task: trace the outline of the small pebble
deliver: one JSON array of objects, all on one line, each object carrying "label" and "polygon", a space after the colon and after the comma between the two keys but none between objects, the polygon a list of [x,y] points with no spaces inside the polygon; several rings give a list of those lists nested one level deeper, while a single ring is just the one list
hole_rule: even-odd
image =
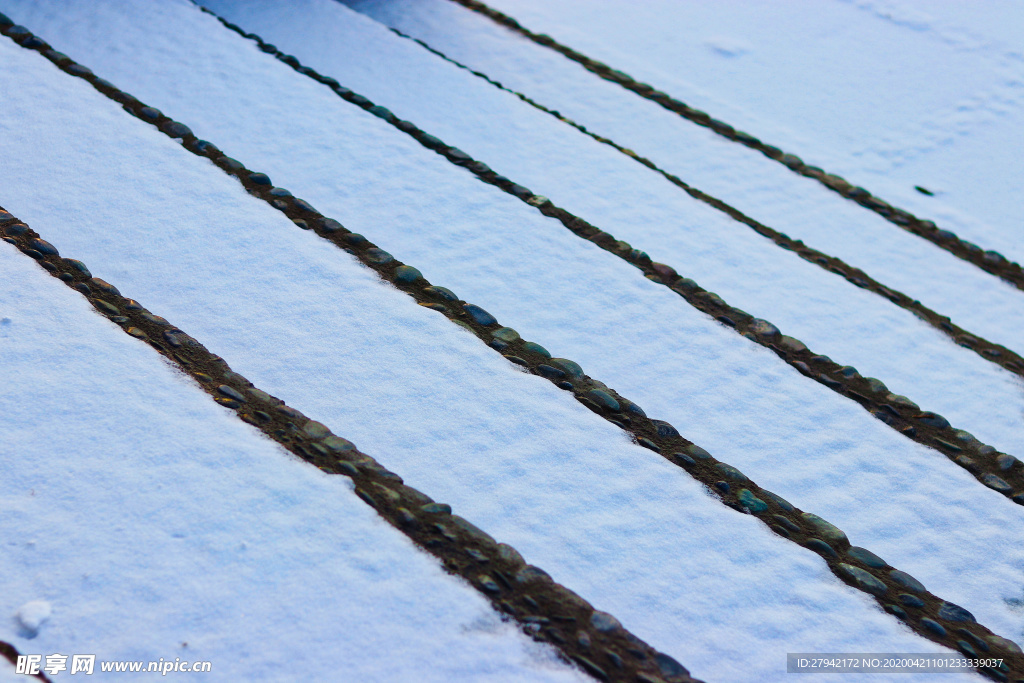
[{"label": "small pebble", "polygon": [[923,608],[925,603],[917,596],[905,593],[903,593],[898,595],[898,600],[905,606],[915,608]]},{"label": "small pebble", "polygon": [[1005,495],[1012,493],[1013,489],[1006,481],[994,474],[989,473],[982,476],[981,479],[982,483],[996,491]]},{"label": "small pebble", "polygon": [[738,499],[743,506],[747,508],[753,513],[758,513],[766,511],[768,506],[764,501],[758,498],[748,489],[741,489],[738,495]]},{"label": "small pebble", "polygon": [[902,571],[895,569],[889,572],[889,575],[892,580],[904,587],[912,591],[919,593],[924,593],[926,590],[923,584],[912,576]]},{"label": "small pebble", "polygon": [[843,547],[849,546],[848,538],[844,532],[830,523],[818,516],[804,511],[802,514],[803,519],[816,529],[819,535],[828,542],[836,546]]},{"label": "small pebble", "polygon": [[420,271],[412,266],[403,265],[396,268],[394,274],[394,281],[404,284],[411,284],[423,278]]},{"label": "small pebble", "polygon": [[491,332],[492,336],[503,341],[510,343],[514,342],[520,339],[520,336],[517,331],[509,327],[502,327]]},{"label": "small pebble", "polygon": [[334,219],[328,218],[321,218],[319,222],[321,229],[329,233],[337,232],[344,229],[342,224]]},{"label": "small pebble", "polygon": [[658,436],[662,438],[672,438],[680,436],[678,431],[668,422],[660,420],[652,420],[652,422],[656,428]]},{"label": "small pebble", "polygon": [[735,467],[720,462],[715,464],[715,468],[718,470],[729,479],[734,481],[745,482],[750,480],[746,476]]},{"label": "small pebble", "polygon": [[534,342],[528,341],[524,343],[524,348],[529,351],[540,355],[546,358],[551,358],[551,354],[542,346]]},{"label": "small pebble", "polygon": [[878,556],[864,548],[856,546],[851,546],[847,551],[848,555],[853,558],[872,568],[884,568],[888,564]]},{"label": "small pebble", "polygon": [[478,325],[487,326],[498,323],[496,319],[484,309],[474,304],[463,304],[463,308]]},{"label": "small pebble", "polygon": [[926,630],[940,637],[944,637],[947,633],[945,628],[937,622],[928,618],[922,618],[920,621],[921,626]]},{"label": "small pebble", "polygon": [[365,253],[366,259],[370,262],[376,264],[385,264],[394,261],[394,257],[390,253],[378,248],[370,248]]},{"label": "small pebble", "polygon": [[967,610],[955,604],[944,601],[939,610],[938,615],[942,619],[953,622],[976,622],[975,617]]},{"label": "small pebble", "polygon": [[805,546],[823,556],[832,559],[839,557],[832,547],[820,539],[812,538],[805,543]]},{"label": "small pebble", "polygon": [[562,358],[550,358],[551,364],[560,368],[566,372],[571,378],[581,378],[584,374],[582,369],[576,362]]},{"label": "small pebble", "polygon": [[881,581],[868,572],[855,566],[844,563],[840,563],[836,566],[841,573],[852,580],[859,588],[876,596],[880,597],[886,593],[888,589]]},{"label": "small pebble", "polygon": [[266,174],[257,172],[249,175],[249,180],[254,184],[262,186],[271,187],[272,184],[269,178]]}]

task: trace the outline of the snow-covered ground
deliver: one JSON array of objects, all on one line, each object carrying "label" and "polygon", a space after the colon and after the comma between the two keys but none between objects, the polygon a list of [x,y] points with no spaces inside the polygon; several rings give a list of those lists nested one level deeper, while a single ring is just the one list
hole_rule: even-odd
[{"label": "snow-covered ground", "polygon": [[[915,212],[934,219],[967,238],[1022,259],[1019,203],[1014,199],[1024,163],[1018,151],[1024,144],[1024,53],[1019,38],[1024,19],[1023,3],[1003,0],[982,5],[952,1],[878,0],[798,0],[772,5],[752,0],[729,0],[726,12],[718,4],[664,0],[632,4],[623,12],[624,0],[497,0],[491,5],[511,14],[533,30],[545,32],[583,52],[665,90],[815,164],[838,173]],[[914,191],[915,184],[937,193],[933,199]],[[941,74],[941,87],[929,87],[928,80]]]},{"label": "snow-covered ground", "polygon": [[[769,320],[816,351],[858,368],[863,374],[880,378],[892,389],[1011,452],[1024,452],[1024,392],[1018,378],[954,343],[909,312],[773,245],[745,226],[699,202],[624,155],[600,145],[537,110],[331,0],[308,0],[298,3],[250,2],[241,4],[223,0],[208,0],[207,5],[307,63],[481,160],[511,178],[548,196],[555,202],[679,270],[739,308]],[[1016,344],[1024,309],[1019,306],[999,320],[1004,336]],[[974,386],[979,400],[967,401],[950,386]],[[980,285],[991,286],[992,277],[982,272]],[[82,34],[82,49],[92,41]],[[100,60],[116,69],[113,59]],[[370,53],[375,59],[358,59]]]},{"label": "snow-covered ground", "polygon": [[[724,138],[587,71],[572,61],[448,0],[348,0],[352,6],[427,43],[446,54],[654,161],[662,168],[770,226],[859,268],[985,337],[1019,351],[1023,293],[924,240],[902,230],[877,215],[748,148]],[[832,136],[820,142],[800,125],[798,141],[782,136],[791,120],[772,126],[767,103],[784,102],[824,119],[823,126],[842,127],[854,140],[883,150],[889,139],[875,139],[877,131],[897,130],[892,143],[926,144],[889,121],[878,123],[858,106],[874,107],[874,98],[923,100],[924,113],[933,113],[920,91],[889,84],[865,86],[862,76],[847,83],[827,68],[839,48],[856,49],[859,28],[872,33],[842,12],[809,9],[810,1],[782,5],[734,2],[735,12],[720,12],[721,3],[512,2],[502,8],[516,16],[534,6],[534,12],[519,17],[528,27],[545,32],[686,102],[831,171],[847,174],[847,168],[803,150],[827,152],[834,145]],[[988,219],[980,209],[965,220],[984,234],[964,231],[964,235],[1021,262],[1019,205],[1011,188],[1020,174],[1020,106],[989,103],[995,109],[1012,108],[1017,114],[1004,139],[981,141],[985,151],[970,169],[1005,157],[1005,168],[965,171],[982,196],[970,201],[988,210],[999,206],[999,219]],[[705,37],[688,39],[679,32],[701,32],[729,22],[763,33],[766,51],[788,45],[780,56],[739,81],[734,87],[751,98],[755,121],[700,97],[679,81],[692,72],[713,72],[708,80],[724,89],[725,76],[711,67],[720,62],[735,63],[705,45]],[[861,53],[843,56],[845,71],[874,73],[891,69],[900,78],[934,59],[932,51],[907,51],[919,61],[896,70],[889,52],[872,43]],[[955,57],[933,63],[943,86],[923,90],[932,97],[949,97],[947,82],[971,79],[972,65],[988,76],[994,69],[969,64],[961,70]],[[813,60],[789,44],[814,34],[795,18],[832,25],[832,33],[820,28],[826,42],[841,28],[848,40],[824,43]],[[603,32],[583,35],[578,28],[617,3],[624,21],[609,21]],[[624,64],[606,48],[622,33],[629,49],[649,58],[637,65],[637,57]],[[899,204],[904,195],[853,172],[848,178]],[[957,116],[968,118],[967,131],[984,138],[992,127],[981,123],[989,110],[970,116],[949,103]],[[685,224],[696,240],[713,239],[714,221]],[[907,205],[959,232],[961,222],[944,224],[945,212]],[[575,19],[563,22],[539,21],[556,6]],[[967,167],[954,160],[924,160],[926,169],[945,164],[961,174]],[[677,50],[696,51],[700,59],[685,70],[690,54],[679,56]],[[838,92],[833,105],[816,107],[822,97]],[[845,158],[863,159],[857,150],[837,149]],[[828,86],[809,77],[819,66]],[[639,69],[651,62],[668,73]],[[923,199],[912,187],[927,181],[915,180],[905,189]],[[759,82],[759,88],[745,88],[750,80]],[[801,92],[809,102],[788,95]],[[903,49],[909,39],[893,42]],[[886,34],[878,42],[894,41]]]},{"label": "snow-covered ground", "polygon": [[[684,473],[628,439],[548,383],[522,373],[433,312],[417,306],[333,247],[244,193],[237,183],[41,58],[0,39],[1,204],[109,281],[225,357],[238,372],[351,440],[708,680],[782,680],[787,652],[937,651],[834,577],[816,557],[709,497]],[[511,197],[476,180],[389,126],[292,71],[184,0],[142,4],[116,0],[58,7],[28,0],[9,0],[1,9],[100,74],[593,375],[782,496],[844,528],[851,537],[1018,643],[1024,638],[1024,512],[943,457],[892,432],[858,406],[799,375],[772,354],[693,310],[672,293]],[[156,489],[138,516],[111,527],[74,517],[101,549],[123,537],[149,539],[168,515],[209,555],[167,561],[144,557],[135,573],[141,585],[217,570],[209,586],[198,578],[188,585],[200,597],[243,575],[246,591],[216,603],[219,617],[200,621],[193,611],[166,617],[158,627],[120,631],[100,647],[143,650],[133,631],[143,630],[154,657],[164,640],[208,643],[225,678],[281,680],[278,668],[295,658],[315,679],[324,665],[317,653],[352,657],[353,672],[369,679],[408,679],[405,670],[376,669],[382,646],[410,635],[409,652],[392,665],[431,667],[443,652],[427,656],[415,648],[450,647],[464,653],[433,669],[440,679],[567,679],[574,675],[488,616],[483,601],[445,575],[361,505],[340,479],[324,476],[263,442],[162,365],[147,349],[87,312],[77,297],[30,265],[6,268],[0,295],[9,295],[0,342],[16,338],[24,347],[45,336],[96,334],[94,358],[2,354],[16,379],[0,414],[26,414],[18,431],[33,477],[41,460],[57,505],[43,516],[6,518],[19,550],[88,505],[111,507],[140,475],[131,465],[167,467],[168,452],[186,452],[192,499],[162,502]],[[1005,450],[1022,451],[1020,386],[895,307],[808,266],[694,202],[659,178],[335,3],[310,2],[303,15],[276,16],[265,5],[210,3],[221,12],[513,178],[685,271],[733,302],[885,382]],[[77,643],[74,627],[58,620],[109,600],[120,608],[89,617],[113,630],[132,610],[130,602],[81,581],[81,563],[105,564],[108,551],[65,546],[42,569],[30,549],[4,559],[20,591],[4,595],[12,615],[23,603],[44,598],[54,605],[52,620],[30,641],[9,626],[1,637],[30,652],[35,645]],[[352,588],[398,602],[402,627],[375,620],[377,602],[357,600],[359,619],[351,650],[332,646],[330,628],[313,644],[295,621],[341,619],[350,595],[316,590],[351,575]],[[267,524],[265,550],[324,557],[252,579],[255,560],[206,538],[210,489],[236,525],[215,528],[220,544],[252,537],[254,524]],[[119,485],[80,486],[49,473],[80,469],[84,449]],[[136,416],[134,428],[102,454],[111,431],[94,422],[100,405],[104,416]],[[81,389],[73,410],[37,388],[41,382],[70,382]],[[1010,301],[1001,283],[982,273],[972,286],[990,301]],[[277,649],[252,654],[254,632],[290,635]],[[173,608],[145,590],[138,610],[155,619]],[[820,304],[811,317],[786,308],[790,290]],[[57,456],[38,443],[39,435],[69,425]],[[224,450],[239,473],[213,483],[196,468],[224,469]],[[670,219],[693,227],[687,241],[654,224]],[[8,476],[4,495],[16,500],[33,486]],[[271,504],[252,490],[294,491]],[[317,49],[329,35],[353,51]],[[435,618],[429,644],[416,620]],[[951,381],[961,393],[952,401],[937,389]],[[124,355],[138,365],[102,373]],[[431,590],[434,598],[421,604],[403,595]],[[600,183],[602,174],[620,177],[622,189]],[[182,418],[155,410],[181,405]]]},{"label": "snow-covered ground", "polygon": [[[585,681],[556,661],[552,655],[500,620],[483,596],[451,576],[356,497],[348,478],[327,475],[297,460],[216,404],[190,380],[97,313],[82,296],[58,282],[8,244],[0,243],[0,346],[4,376],[0,396],[6,445],[0,503],[5,550],[0,560],[5,589],[0,599],[0,637],[26,654],[97,655],[94,677],[116,680],[125,674],[101,674],[99,661],[210,661],[209,680],[455,680],[478,675],[493,680]],[[4,59],[12,48],[3,41]]]}]

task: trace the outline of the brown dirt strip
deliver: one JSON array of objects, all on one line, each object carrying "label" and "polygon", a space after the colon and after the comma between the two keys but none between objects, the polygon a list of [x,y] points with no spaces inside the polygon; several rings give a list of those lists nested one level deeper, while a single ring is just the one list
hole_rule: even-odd
[{"label": "brown dirt strip", "polygon": [[654,88],[558,42],[546,34],[534,33],[509,16],[476,0],[451,0],[462,6],[482,15],[538,44],[558,52],[603,79],[618,85],[728,139],[760,152],[769,158],[783,164],[797,174],[814,179],[835,192],[873,211],[895,225],[928,241],[962,259],[1000,278],[1018,288],[1024,290],[1024,268],[995,251],[986,250],[957,236],[949,230],[939,229],[933,221],[919,218],[907,211],[893,206],[861,187],[853,185],[838,175],[828,173],[817,167],[805,164],[798,156],[783,151],[685,104]]},{"label": "brown dirt strip", "polygon": [[[1024,462],[976,440],[969,432],[952,427],[944,417],[922,409],[906,397],[893,394],[878,379],[862,377],[854,368],[810,351],[802,342],[781,334],[777,327],[728,304],[717,295],[702,289],[693,280],[680,277],[672,267],[652,261],[646,253],[608,234],[497,173],[457,148],[448,145],[409,122],[400,120],[385,108],[342,86],[334,79],[319,74],[260,38],[221,18],[208,9],[199,8],[220,20],[223,25],[257,43],[261,50],[288,64],[297,71],[331,88],[342,98],[379,117],[453,163],[469,170],[479,179],[519,198],[560,223],[578,236],[594,243],[637,267],[650,280],[669,287],[693,306],[752,340],[769,348],[804,375],[857,402],[879,420],[919,443],[936,449],[967,470],[980,482],[1024,506]],[[307,225],[316,225],[316,220],[309,221],[301,212],[288,214]],[[499,338],[490,342],[504,352],[508,341]],[[245,183],[248,172],[228,168]],[[261,188],[251,183],[246,186],[256,191],[269,192],[269,186]],[[276,199],[281,205],[283,211],[288,202]]]},{"label": "brown dirt strip", "polygon": [[[59,257],[58,250],[25,225],[0,208],[1,239],[16,246],[54,276],[85,295],[93,306],[131,335],[146,342],[193,377],[208,394],[287,449],[323,470],[352,477],[361,498],[407,535],[443,561],[446,569],[467,579],[537,640],[549,642],[597,679],[624,680],[632,669],[637,682],[691,680],[683,666],[633,637],[610,615],[598,611],[535,567],[523,564],[520,555],[414,489],[342,438],[254,386],[198,342],[93,275],[82,262]],[[837,578],[873,596],[879,605],[921,636],[967,655],[1002,658],[1001,667],[977,669],[994,680],[1024,683],[1024,654],[1016,644],[989,631],[964,609],[929,593],[921,583],[864,548],[851,545],[845,533],[819,516],[802,511],[686,439],[667,422],[648,418],[641,408],[588,375],[572,360],[553,358],[541,345],[526,341],[481,308],[461,300],[449,290],[426,282],[422,274],[297,198],[275,196],[264,174],[254,173],[206,141],[197,139],[186,126],[160,114],[55,50],[23,27],[0,26],[0,31],[28,49],[36,50],[64,71],[89,82],[101,93],[123,104],[124,110],[151,124],[195,154],[212,159],[224,171],[238,178],[247,190],[284,213],[300,228],[310,229],[356,257],[381,278],[475,335],[510,361],[556,384],[597,414],[631,434],[637,443],[658,453],[690,474],[729,508],[755,516],[777,534],[819,554]],[[558,625],[571,624],[579,630],[571,640]],[[479,556],[464,551],[467,546],[483,554],[487,568],[481,573]]]},{"label": "brown dirt strip", "polygon": [[[14,646],[4,641],[0,641],[0,655],[2,655],[8,660],[9,660],[12,666],[17,666],[17,660],[19,653]],[[42,681],[50,682],[50,680],[44,673],[40,672],[39,673],[32,675],[32,677]]]},{"label": "brown dirt strip", "polygon": [[487,76],[449,57],[420,40],[389,27],[390,31],[401,37],[412,41],[448,62],[484,80],[495,87],[514,95],[527,104],[556,118],[598,142],[613,148],[659,174],[694,198],[724,213],[785,249],[793,252],[805,261],[840,276],[855,285],[879,295],[915,315],[954,340],[959,345],[973,351],[987,361],[995,363],[1024,379],[1024,358],[1012,350],[977,336],[954,324],[948,316],[943,316],[901,292],[885,286],[861,270],[852,266],[837,258],[815,249],[748,216],[725,202],[690,185],[678,177],[665,171],[649,160],[607,138],[593,132],[578,123],[516,91],[510,89]]}]

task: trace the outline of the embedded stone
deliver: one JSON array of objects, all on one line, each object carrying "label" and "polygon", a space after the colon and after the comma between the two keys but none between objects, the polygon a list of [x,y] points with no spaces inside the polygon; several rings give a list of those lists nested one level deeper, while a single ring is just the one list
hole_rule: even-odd
[{"label": "embedded stone", "polygon": [[952,622],[976,622],[975,617],[967,610],[957,605],[944,601],[939,610],[938,615],[942,619]]},{"label": "embedded stone", "polygon": [[879,580],[868,572],[857,567],[844,563],[839,563],[837,566],[840,572],[855,583],[857,587],[878,597],[883,596],[888,590],[886,586]]},{"label": "embedded stone", "polygon": [[587,393],[587,397],[605,409],[617,412],[620,410],[620,406],[617,400],[609,393],[600,389],[592,389]]},{"label": "embedded stone", "polygon": [[838,558],[838,556],[834,549],[828,544],[820,539],[812,538],[805,543],[805,546],[823,556],[832,559]]},{"label": "embedded stone", "polygon": [[1014,642],[997,635],[991,635],[986,637],[986,640],[994,647],[1008,650],[1016,654],[1022,654],[1022,648]]},{"label": "embedded stone", "polygon": [[324,438],[330,434],[330,430],[323,424],[313,420],[309,420],[302,428],[303,433],[310,438],[319,440]]},{"label": "embedded stone", "polygon": [[57,249],[53,245],[46,241],[38,238],[30,240],[29,246],[44,255],[50,255],[55,256],[59,255]]},{"label": "embedded stone", "polygon": [[219,393],[229,398],[242,403],[248,402],[247,400],[242,394],[232,387],[228,385],[220,385],[217,389]]},{"label": "embedded stone", "polygon": [[477,324],[484,326],[492,325],[497,323],[496,319],[484,309],[474,304],[463,304],[464,309]]},{"label": "embedded stone", "polygon": [[590,621],[593,628],[598,631],[604,633],[610,633],[622,628],[621,623],[611,614],[601,611],[595,610],[591,616]]},{"label": "embedded stone", "polygon": [[98,278],[92,278],[90,281],[90,285],[94,288],[108,294],[120,296],[120,292],[117,288],[103,280]]},{"label": "embedded stone", "polygon": [[584,374],[582,369],[576,362],[563,358],[550,358],[551,364],[552,364],[562,369],[570,376],[577,379],[583,377]]},{"label": "embedded stone", "polygon": [[529,351],[536,353],[546,358],[551,358],[551,354],[542,346],[534,342],[528,341],[524,343],[524,348]]},{"label": "embedded stone", "polygon": [[729,479],[734,481],[745,482],[750,480],[746,476],[735,467],[719,462],[715,466],[719,471]]},{"label": "embedded stone", "polygon": [[691,444],[685,448],[686,454],[696,459],[711,459],[711,454],[701,447],[695,444]]},{"label": "embedded stone", "polygon": [[923,608],[925,603],[917,596],[905,593],[898,595],[898,600],[905,606],[915,608]]},{"label": "embedded stone", "polygon": [[507,327],[502,327],[491,332],[492,336],[503,341],[511,343],[520,339],[520,335],[513,328]]},{"label": "embedded stone", "polygon": [[323,439],[322,444],[333,452],[344,452],[354,450],[355,448],[354,444],[346,439],[335,435],[330,435]]},{"label": "embedded stone", "polygon": [[272,185],[271,181],[267,175],[263,173],[256,172],[249,175],[248,179],[254,184],[262,186],[271,187]]},{"label": "embedded stone", "polygon": [[499,543],[497,546],[498,558],[503,561],[518,567],[524,565],[525,562],[521,554],[514,548],[504,543]]},{"label": "embedded stone", "polygon": [[780,333],[777,327],[769,322],[764,320],[755,318],[751,321],[750,330],[758,337],[769,339],[774,339],[780,336]]},{"label": "embedded stone", "polygon": [[903,407],[918,411],[920,410],[919,406],[908,398],[904,396],[890,393],[885,398],[886,401],[897,405]]},{"label": "embedded stone", "polygon": [[883,568],[889,565],[884,560],[870,551],[864,548],[856,546],[851,546],[846,552],[851,558],[855,559],[872,568]]},{"label": "embedded stone", "polygon": [[1012,493],[1013,489],[1006,481],[994,474],[989,473],[982,476],[981,479],[982,483],[996,491],[1004,495]]},{"label": "embedded stone", "polygon": [[450,505],[442,503],[429,503],[420,507],[421,511],[430,514],[444,514],[451,515],[451,509]]},{"label": "embedded stone", "polygon": [[457,515],[451,515],[451,522],[456,526],[461,529],[476,541],[482,543],[489,545],[496,545],[495,539],[485,532],[462,517]]},{"label": "embedded stone", "polygon": [[895,569],[889,572],[889,575],[892,580],[904,587],[915,592],[920,593],[926,592],[924,585],[914,577],[902,571]]},{"label": "embedded stone", "polygon": [[875,378],[866,378],[867,383],[872,393],[888,393],[888,390],[885,384],[879,380]]},{"label": "embedded stone", "polygon": [[937,622],[928,618],[922,618],[920,621],[920,625],[926,630],[940,637],[944,637],[947,633],[945,628]]},{"label": "embedded stone", "polygon": [[394,278],[395,281],[403,284],[411,284],[423,278],[420,271],[414,267],[406,265],[402,265],[395,269]]},{"label": "embedded stone", "polygon": [[652,420],[652,422],[656,428],[658,436],[662,438],[671,438],[680,436],[677,430],[668,422],[660,420]]},{"label": "embedded stone", "polygon": [[338,221],[334,219],[324,217],[326,218],[321,218],[319,222],[321,229],[329,233],[337,232],[344,229],[343,225]]},{"label": "embedded stone", "polygon": [[560,369],[544,364],[540,364],[536,369],[538,374],[548,379],[555,380],[560,380],[566,377],[566,373]]},{"label": "embedded stone", "polygon": [[662,675],[670,678],[677,677],[689,677],[689,671],[677,661],[668,655],[660,652],[655,654],[654,659]]},{"label": "embedded stone", "polygon": [[811,513],[805,512],[801,514],[806,522],[816,529],[818,535],[828,542],[836,546],[843,548],[849,546],[849,540],[844,532],[822,518]]},{"label": "embedded stone", "polygon": [[385,264],[394,261],[394,257],[390,253],[378,248],[370,248],[365,252],[366,258],[369,262],[376,264]]},{"label": "embedded stone", "polygon": [[292,197],[292,193],[288,190],[284,188],[278,187],[272,187],[269,193],[272,196],[281,198],[284,197]]},{"label": "embedded stone", "polygon": [[424,292],[428,294],[444,300],[454,302],[460,299],[450,290],[446,288],[438,286],[431,286],[424,289]]},{"label": "embedded stone", "polygon": [[1018,462],[1017,458],[1011,455],[1001,453],[996,458],[996,463],[1000,470],[1005,471],[1010,469]]},{"label": "embedded stone", "polygon": [[92,278],[91,273],[84,263],[80,261],[73,259],[64,259],[65,263],[66,263],[76,270],[82,275],[88,278]]},{"label": "embedded stone", "polygon": [[138,110],[139,116],[150,121],[154,121],[158,119],[163,115],[161,111],[153,107],[145,106]]},{"label": "embedded stone", "polygon": [[790,512],[796,511],[795,510],[794,506],[782,497],[774,493],[764,489],[762,489],[762,495],[768,498],[785,511]]},{"label": "embedded stone", "polygon": [[741,504],[753,513],[758,513],[766,511],[768,507],[764,501],[758,498],[748,489],[741,489],[738,494],[738,498]]},{"label": "embedded stone", "polygon": [[193,135],[191,130],[185,125],[176,121],[171,121],[163,125],[161,130],[173,138],[185,138]]},{"label": "embedded stone", "polygon": [[535,566],[527,564],[517,572],[515,578],[518,583],[530,583],[539,581],[546,583],[551,582],[551,577],[543,570]]},{"label": "embedded stone", "polygon": [[946,428],[950,426],[949,422],[943,416],[930,412],[924,412],[914,416],[918,421],[929,426],[942,429]]}]

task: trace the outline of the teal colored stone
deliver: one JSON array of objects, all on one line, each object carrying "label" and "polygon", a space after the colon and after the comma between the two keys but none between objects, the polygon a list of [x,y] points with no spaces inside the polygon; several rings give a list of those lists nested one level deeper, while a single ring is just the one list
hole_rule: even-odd
[{"label": "teal colored stone", "polygon": [[922,593],[926,592],[924,585],[914,577],[902,571],[893,569],[889,574],[891,579],[902,586],[910,590],[918,593]]},{"label": "teal colored stone", "polygon": [[594,389],[588,392],[587,397],[589,398],[599,405],[612,411],[618,412],[620,410],[620,406],[617,400],[609,393],[600,389]]},{"label": "teal colored stone", "polygon": [[536,353],[545,357],[546,358],[551,358],[551,354],[542,346],[534,342],[524,342],[524,348],[529,351]]},{"label": "teal colored stone", "polygon": [[815,528],[818,535],[832,545],[842,548],[849,546],[849,540],[844,532],[820,517],[811,513],[804,512],[802,515],[805,521]]},{"label": "teal colored stone", "polygon": [[762,489],[762,494],[768,498],[785,511],[792,512],[795,510],[794,506],[787,501],[787,500],[776,494],[767,490]]},{"label": "teal colored stone", "polygon": [[521,338],[517,331],[509,327],[502,327],[491,332],[492,336],[503,341],[511,343]]},{"label": "teal colored stone", "polygon": [[860,589],[879,597],[883,596],[887,591],[887,587],[875,577],[866,571],[857,567],[844,563],[838,563],[838,570],[848,578],[852,580]]},{"label": "teal colored stone", "polygon": [[66,259],[64,260],[86,277],[90,278],[92,277],[91,273],[84,263],[78,260],[72,259]]},{"label": "teal colored stone", "polygon": [[576,362],[562,358],[551,358],[551,362],[565,371],[569,375],[574,378],[581,378],[584,374],[582,368]]},{"label": "teal colored stone", "polygon": [[404,284],[411,284],[422,278],[422,273],[417,269],[411,266],[403,265],[396,268],[394,277],[395,281]]},{"label": "teal colored stone", "polygon": [[884,568],[888,564],[878,556],[862,547],[852,546],[846,551],[849,556],[873,568]]},{"label": "teal colored stone", "polygon": [[736,481],[745,482],[750,480],[744,474],[734,467],[723,463],[718,463],[714,466],[727,478]]},{"label": "teal colored stone", "polygon": [[741,504],[753,513],[757,513],[764,512],[768,507],[764,501],[758,498],[748,489],[741,489],[738,495],[739,500]]}]

